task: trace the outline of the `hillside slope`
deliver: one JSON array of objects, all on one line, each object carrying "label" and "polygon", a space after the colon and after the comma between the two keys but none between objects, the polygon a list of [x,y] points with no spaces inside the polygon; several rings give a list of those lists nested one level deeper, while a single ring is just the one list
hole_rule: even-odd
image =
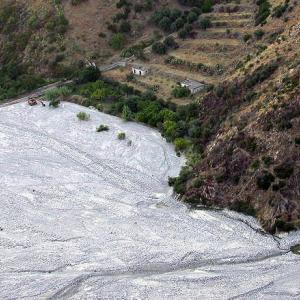
[{"label": "hillside slope", "polygon": [[275,28],[277,33],[266,37],[261,42],[269,42],[263,49],[255,53],[249,53],[247,58],[229,80],[217,89],[205,96],[199,107],[199,122],[207,128],[209,133],[204,142],[206,146],[203,160],[183,175],[186,184],[185,195],[185,200],[193,203],[232,208],[239,211],[245,211],[258,217],[265,229],[272,232],[279,230],[291,230],[300,226],[300,91],[299,83],[300,77],[300,8],[299,4],[293,7],[286,16],[286,22],[276,19],[270,19],[263,29],[268,30]]}]

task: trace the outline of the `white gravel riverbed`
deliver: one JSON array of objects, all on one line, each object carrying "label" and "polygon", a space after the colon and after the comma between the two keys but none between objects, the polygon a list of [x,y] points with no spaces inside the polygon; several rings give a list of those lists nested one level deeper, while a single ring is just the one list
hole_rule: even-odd
[{"label": "white gravel riverbed", "polygon": [[[202,210],[192,211],[172,197],[172,191],[167,184],[168,176],[177,175],[185,160],[176,156],[172,145],[165,142],[157,131],[136,123],[126,122],[114,117],[70,103],[64,103],[57,109],[39,106],[31,107],[24,103],[0,108],[0,299],[223,299],[300,299],[300,257],[289,252],[290,246],[300,242],[300,233],[296,232],[277,239],[262,233],[255,219],[235,213]],[[91,120],[86,122],[77,120],[76,114],[80,111],[87,111],[91,116]],[[96,133],[96,127],[103,123],[111,127],[108,132]],[[124,142],[117,139],[117,134],[122,131],[126,133],[127,138]]]}]

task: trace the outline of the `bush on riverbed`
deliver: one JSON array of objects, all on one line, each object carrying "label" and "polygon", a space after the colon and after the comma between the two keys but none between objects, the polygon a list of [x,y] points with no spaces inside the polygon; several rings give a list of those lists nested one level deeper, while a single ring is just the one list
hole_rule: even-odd
[{"label": "bush on riverbed", "polygon": [[99,127],[97,127],[96,131],[98,132],[109,131],[109,127],[106,125],[101,124]]},{"label": "bush on riverbed", "polygon": [[127,135],[123,132],[119,132],[121,133],[118,133],[118,139],[121,140],[125,140],[126,136]]},{"label": "bush on riverbed", "polygon": [[90,115],[84,112],[80,112],[77,114],[77,118],[81,121],[88,121],[90,119]]}]

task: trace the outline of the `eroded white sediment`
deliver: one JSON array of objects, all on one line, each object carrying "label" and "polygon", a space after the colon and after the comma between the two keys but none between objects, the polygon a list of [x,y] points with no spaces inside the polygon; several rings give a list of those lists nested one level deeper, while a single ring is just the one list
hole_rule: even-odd
[{"label": "eroded white sediment", "polygon": [[[176,157],[172,146],[164,141],[156,131],[135,123],[126,123],[117,118],[65,102],[58,110],[40,106],[30,107],[24,103],[0,109],[0,176],[1,180],[0,199],[0,248],[0,299],[28,298],[33,299],[57,298],[88,299],[227,299],[233,297],[241,299],[294,299],[300,296],[300,257],[287,252],[291,244],[300,242],[299,232],[278,240],[261,233],[255,220],[232,212],[191,211],[171,197],[172,191],[167,185],[168,176],[175,176],[179,171],[184,159]],[[78,121],[75,114],[80,111],[86,111],[91,114],[91,120],[87,122]],[[96,127],[103,123],[111,127],[109,132],[96,133]],[[119,141],[116,134],[122,131],[126,132],[127,141]],[[131,147],[127,143],[128,139],[132,141]]]}]

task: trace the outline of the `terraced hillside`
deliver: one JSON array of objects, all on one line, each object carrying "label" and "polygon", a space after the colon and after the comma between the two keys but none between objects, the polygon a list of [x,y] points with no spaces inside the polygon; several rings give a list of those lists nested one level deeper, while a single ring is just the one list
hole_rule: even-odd
[{"label": "terraced hillside", "polygon": [[[171,91],[175,87],[177,82],[187,78],[193,79],[210,84],[216,85],[224,80],[228,74],[232,71],[242,57],[254,47],[251,44],[244,41],[244,37],[253,33],[256,29],[254,25],[254,19],[255,11],[257,7],[253,1],[244,0],[237,4],[235,0],[222,4],[215,5],[212,12],[203,14],[203,18],[209,18],[211,21],[211,26],[205,30],[197,28],[193,28],[193,37],[184,39],[178,38],[177,34],[171,34],[179,46],[177,49],[170,50],[166,55],[152,55],[150,47],[146,50],[148,60],[144,61],[136,60],[135,63],[141,63],[151,69],[151,75],[143,78],[136,78],[135,82],[131,83],[134,86],[141,89],[154,88],[158,91],[158,95],[166,99],[170,99],[180,104],[184,104],[191,101],[191,99],[181,99],[176,101],[171,95]],[[119,80],[126,81],[126,76],[130,70],[128,67],[126,70],[116,70],[112,71],[107,75]]]}]

